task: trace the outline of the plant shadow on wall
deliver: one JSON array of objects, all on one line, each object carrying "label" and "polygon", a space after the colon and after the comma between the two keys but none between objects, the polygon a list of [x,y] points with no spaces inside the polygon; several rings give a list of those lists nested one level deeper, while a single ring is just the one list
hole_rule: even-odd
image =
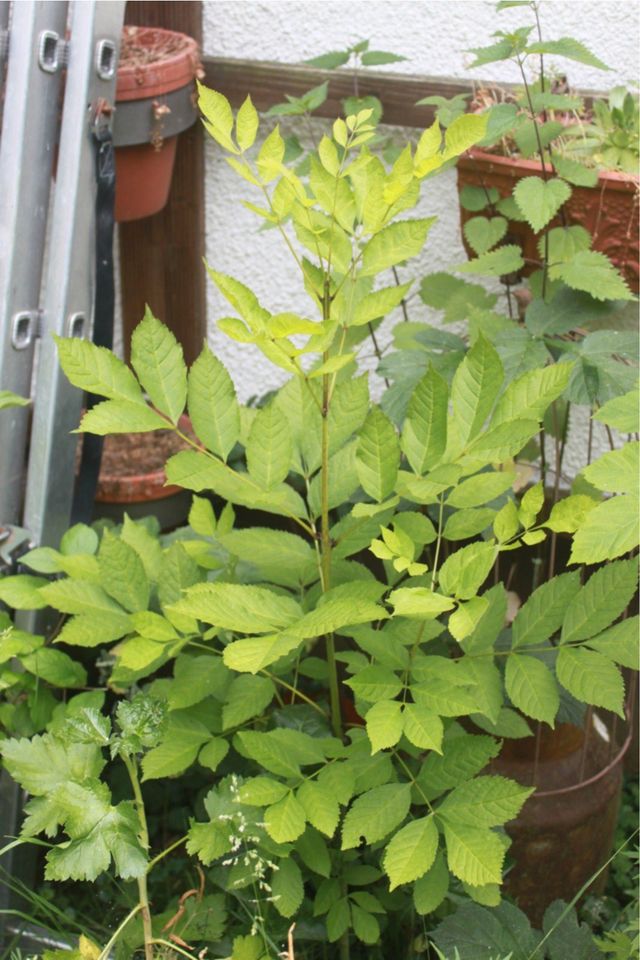
[{"label": "plant shadow on wall", "polygon": [[[105,398],[84,416],[80,430],[99,434],[173,429],[189,447],[167,461],[167,481],[194,492],[188,527],[160,541],[146,523],[71,528],[57,550],[42,546],[22,558],[28,572],[1,580],[0,599],[17,611],[52,607],[62,615],[60,628],[51,639],[6,626],[0,645],[3,661],[16,657],[22,672],[6,671],[1,753],[7,770],[30,794],[20,841],[46,847],[45,878],[97,882],[109,873],[123,882],[131,905],[99,946],[82,940],[79,957],[116,958],[208,955],[244,960],[275,960],[293,930],[297,960],[368,958],[423,955],[437,920],[460,905],[510,915],[499,893],[511,841],[503,826],[518,815],[533,789],[485,768],[500,754],[502,737],[529,735],[532,723],[571,723],[586,707],[624,719],[623,667],[635,668],[637,618],[621,619],[636,591],[635,544],[596,535],[606,566],[549,575],[508,623],[506,588],[496,563],[519,547],[531,550],[562,528],[574,534],[572,562],[581,564],[579,536],[599,511],[626,512],[633,502],[632,443],[590,465],[589,489],[546,511],[542,483],[515,494],[517,460],[575,376],[576,361],[552,363],[546,351],[524,369],[510,369],[479,327],[449,354],[444,372],[428,360],[409,391],[399,429],[372,399],[355,362],[368,326],[397,306],[407,291],[383,280],[388,271],[421,252],[433,220],[411,218],[423,181],[486,136],[486,116],[461,115],[443,131],[437,121],[388,168],[368,149],[375,132],[369,108],[336,123],[311,158],[307,183],[284,162],[285,146],[277,127],[255,151],[259,119],[248,97],[235,118],[224,96],[200,87],[205,125],[252,192],[254,212],[280,231],[317,316],[269,312],[246,285],[211,268],[210,275],[233,311],[218,324],[230,338],[255,345],[291,378],[259,411],[240,406],[227,371],[206,346],[188,371],[175,338],[149,311],[133,335],[131,370],[106,350],[78,340],[58,340],[61,363],[73,385]],[[155,795],[187,785],[198,770],[203,795],[196,797],[184,834],[149,841]],[[161,910],[149,892],[183,845],[192,860],[188,884]],[[236,528],[232,504],[273,514],[275,527]],[[597,415],[631,430],[632,395],[608,403]],[[512,960],[548,952],[532,934],[513,945]],[[245,448],[247,471],[231,468],[227,457],[238,442]],[[214,492],[229,504],[216,516],[206,492]],[[179,427],[186,406],[196,439]]]}]

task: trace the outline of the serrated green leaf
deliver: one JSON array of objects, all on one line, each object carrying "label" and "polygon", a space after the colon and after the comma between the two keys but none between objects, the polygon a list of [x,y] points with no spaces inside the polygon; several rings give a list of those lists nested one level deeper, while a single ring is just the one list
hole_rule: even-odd
[{"label": "serrated green leaf", "polygon": [[351,322],[351,326],[358,326],[368,323],[385,316],[398,306],[406,296],[413,282],[409,282],[393,287],[387,287],[365,295],[357,304]]},{"label": "serrated green leaf", "polygon": [[438,832],[432,815],[412,821],[396,833],[386,848],[383,858],[383,867],[390,880],[390,891],[402,884],[412,882],[425,874],[433,864],[438,846]]},{"label": "serrated green leaf", "polygon": [[640,391],[636,389],[628,393],[610,400],[601,407],[593,415],[593,419],[607,424],[620,431],[634,433],[640,431]]},{"label": "serrated green leaf", "polygon": [[447,431],[448,389],[446,381],[438,374],[431,364],[426,374],[419,382],[410,398],[405,421],[402,429],[401,448],[415,473],[421,475],[436,464],[441,458],[446,446]]},{"label": "serrated green leaf", "polygon": [[586,495],[577,494],[569,496],[556,502],[547,521],[543,526],[556,532],[573,533],[583,525],[590,511],[597,506],[598,501]]},{"label": "serrated green leaf", "polygon": [[228,101],[223,95],[206,87],[197,80],[198,100],[198,105],[205,118],[205,126],[212,137],[226,149],[233,153],[238,152],[233,142],[232,133],[234,123],[232,110]]},{"label": "serrated green leaf", "polygon": [[625,610],[636,591],[638,577],[636,559],[616,561],[595,572],[567,606],[562,626],[561,643],[567,643],[587,639],[597,634],[610,625]]},{"label": "serrated green leaf", "polygon": [[271,894],[275,908],[280,915],[287,918],[292,917],[299,908],[304,896],[304,890],[301,872],[296,862],[290,856],[280,860],[271,882]]},{"label": "serrated green leaf", "polygon": [[598,182],[598,172],[597,170],[565,157],[554,156],[553,162],[557,174],[570,183],[577,186],[586,187],[595,187]]},{"label": "serrated green leaf", "polygon": [[571,187],[563,180],[556,178],[544,181],[541,177],[531,176],[519,180],[514,189],[513,196],[518,206],[532,228],[537,233],[548,224],[571,195]]},{"label": "serrated green leaf", "polygon": [[263,489],[268,490],[280,483],[288,475],[292,453],[292,442],[288,421],[274,403],[260,409],[254,419],[246,445],[247,462],[250,475]]},{"label": "serrated green leaf", "polygon": [[529,419],[519,419],[506,422],[491,428],[479,436],[472,442],[467,451],[469,458],[475,462],[486,463],[504,462],[520,453],[529,440],[539,432],[539,424],[537,420]]},{"label": "serrated green leaf", "polygon": [[574,38],[565,37],[555,40],[548,40],[531,43],[527,47],[527,54],[541,54],[556,55],[606,71],[611,69],[582,43]]},{"label": "serrated green leaf", "polygon": [[30,739],[7,739],[0,742],[0,753],[6,768],[15,781],[35,797],[49,795],[59,786],[71,781],[80,783],[86,780],[98,777],[105,764],[105,760],[97,744],[76,743],[66,744],[50,734],[36,735]]},{"label": "serrated green leaf", "polygon": [[43,647],[28,654],[20,657],[20,663],[26,671],[56,687],[70,688],[86,686],[87,681],[87,673],[83,666],[61,651],[47,647]]},{"label": "serrated green leaf", "polygon": [[187,590],[182,599],[173,605],[176,611],[192,616],[218,627],[243,633],[268,633],[292,625],[302,617],[302,612],[298,603],[291,598],[274,592],[266,588],[242,584],[232,584],[217,582],[195,584]]},{"label": "serrated green leaf", "polygon": [[182,653],[175,661],[174,672],[174,679],[168,691],[168,704],[170,710],[184,709],[202,701],[209,695],[221,700],[227,693],[231,677],[220,656],[214,655],[188,656]]},{"label": "serrated green leaf", "polygon": [[451,397],[453,406],[452,421],[456,424],[459,443],[463,445],[474,439],[484,424],[495,401],[501,386],[503,377],[503,368],[499,357],[493,346],[481,335],[478,339],[456,371],[451,388]]},{"label": "serrated green leaf", "polygon": [[610,710],[624,718],[624,682],[619,669],[606,657],[597,651],[584,648],[561,647],[556,661],[556,674],[559,682],[574,696],[581,701]]},{"label": "serrated green leaf", "polygon": [[372,237],[365,246],[362,253],[362,264],[360,272],[360,276],[374,276],[382,271],[398,264],[419,254],[423,247],[428,233],[436,218],[432,217],[423,219],[398,221],[390,224]]},{"label": "serrated green leaf", "polygon": [[146,753],[142,761],[143,781],[163,778],[180,774],[194,763],[200,749],[211,737],[209,730],[186,711],[174,711],[169,718],[167,730],[160,744]]},{"label": "serrated green leaf", "polygon": [[472,218],[465,223],[463,231],[465,238],[476,254],[481,255],[491,250],[506,235],[508,224],[504,217],[486,217],[480,216]]},{"label": "serrated green leaf", "polygon": [[534,591],[517,613],[512,625],[513,648],[542,644],[554,634],[561,627],[568,605],[580,589],[580,579],[577,571],[556,576]]},{"label": "serrated green leaf", "polygon": [[445,505],[452,507],[465,509],[477,507],[490,502],[511,488],[515,480],[515,473],[507,471],[499,472],[484,472],[476,475],[464,481],[454,488],[445,501]]},{"label": "serrated green leaf", "polygon": [[635,300],[625,281],[605,255],[594,250],[581,250],[568,262],[557,265],[553,268],[553,279],[559,279],[572,289],[585,292],[597,300]]},{"label": "serrated green leaf", "polygon": [[637,671],[639,667],[640,651],[638,644],[638,615],[628,618],[601,633],[597,636],[588,640],[588,646],[597,651],[616,663]]},{"label": "serrated green leaf", "polygon": [[598,489],[607,492],[637,494],[639,481],[640,467],[640,442],[627,442],[621,449],[610,451],[602,455],[595,461],[583,469],[582,473],[589,482]]},{"label": "serrated green leaf", "polygon": [[98,556],[101,579],[107,593],[129,612],[146,610],[149,602],[150,587],[142,561],[134,549],[121,539],[113,535],[108,530],[104,533],[100,546]]},{"label": "serrated green leaf", "polygon": [[445,594],[464,600],[475,596],[491,571],[496,557],[496,546],[492,543],[483,543],[479,542],[471,544],[456,551],[449,556],[442,566],[439,575],[440,585]]},{"label": "serrated green leaf", "polygon": [[436,798],[445,791],[465,782],[483,769],[489,761],[499,753],[500,745],[489,736],[480,735],[463,734],[445,742],[443,746],[443,753],[440,757],[434,753],[429,754],[423,764],[418,777],[418,784],[430,799]]},{"label": "serrated green leaf", "polygon": [[71,614],[90,614],[99,615],[103,613],[125,615],[122,607],[111,598],[101,587],[96,584],[79,580],[63,579],[48,584],[42,588],[42,595],[46,602],[62,613]]},{"label": "serrated green leaf", "polygon": [[461,880],[474,886],[480,886],[491,883],[502,883],[502,866],[505,852],[504,844],[499,836],[488,829],[476,828],[465,823],[446,821],[444,827],[444,831],[447,848],[447,858],[450,871]]},{"label": "serrated green leaf", "polygon": [[410,742],[421,749],[433,750],[441,755],[444,728],[441,718],[427,707],[417,703],[405,705],[403,714],[404,728],[403,733]]},{"label": "serrated green leaf", "polygon": [[140,433],[170,428],[169,422],[157,412],[147,405],[125,399],[105,400],[93,407],[84,414],[77,432],[84,432],[100,435],[136,432]]},{"label": "serrated green leaf", "polygon": [[286,785],[267,777],[261,776],[257,776],[243,782],[239,789],[238,798],[241,803],[253,806],[266,806],[274,804],[283,798],[288,793],[288,789]]},{"label": "serrated green leaf", "polygon": [[216,771],[218,767],[229,751],[229,745],[227,741],[219,737],[210,740],[200,751],[198,755],[198,762],[209,770]]},{"label": "serrated green leaf", "polygon": [[447,520],[444,528],[443,535],[446,539],[453,541],[468,539],[477,535],[491,525],[496,515],[496,511],[489,508],[482,509],[462,509],[452,514]]},{"label": "serrated green leaf", "polygon": [[449,885],[449,874],[443,854],[438,852],[434,862],[426,874],[419,878],[414,884],[413,899],[414,906],[418,914],[423,916],[432,912],[441,904],[447,893]]},{"label": "serrated green leaf", "polygon": [[75,386],[84,391],[115,400],[127,400],[143,406],[145,402],[140,387],[130,369],[108,349],[96,345],[80,337],[68,338],[54,337],[57,345],[60,363],[69,381]]},{"label": "serrated green leaf", "polygon": [[497,249],[484,254],[465,263],[455,265],[454,269],[459,272],[482,276],[500,276],[518,272],[523,268],[524,264],[520,247],[516,245],[503,245]]},{"label": "serrated green leaf", "polygon": [[335,793],[322,782],[307,780],[300,787],[297,792],[297,798],[304,810],[307,820],[314,827],[329,838],[335,833],[339,818],[339,810],[338,803]]},{"label": "serrated green leaf", "polygon": [[528,371],[510,383],[498,401],[490,425],[494,427],[504,422],[517,419],[542,419],[547,407],[563,393],[567,386],[573,369],[570,363],[557,363],[544,368]]},{"label": "serrated green leaf", "polygon": [[366,713],[366,729],[371,745],[371,753],[375,754],[380,750],[395,746],[401,738],[403,729],[402,705],[399,701],[391,700],[378,700]]},{"label": "serrated green leaf", "polygon": [[290,790],[282,799],[266,808],[264,815],[265,830],[277,843],[294,842],[304,831],[306,822],[305,810]]},{"label": "serrated green leaf", "polygon": [[354,692],[358,698],[371,703],[390,700],[398,694],[402,688],[402,683],[394,672],[388,669],[377,665],[367,665],[346,683]]},{"label": "serrated green leaf", "polygon": [[513,780],[499,776],[479,776],[455,788],[437,809],[438,815],[448,820],[473,826],[490,827],[504,824],[517,816],[526,800],[533,792],[533,788],[525,787]]},{"label": "serrated green leaf", "polygon": [[260,715],[266,708],[273,698],[275,691],[273,682],[268,678],[245,675],[235,678],[232,682],[227,694],[222,714],[223,731],[240,725],[247,720]]},{"label": "serrated green leaf", "polygon": [[574,536],[572,551],[569,559],[569,563],[595,563],[618,558],[635,549],[639,543],[640,518],[638,498],[633,496],[618,496],[605,501],[590,511],[581,527]]},{"label": "serrated green leaf", "polygon": [[26,574],[19,574],[12,576],[5,576],[0,581],[0,599],[10,607],[17,610],[41,609],[47,605],[47,598],[42,595],[40,591],[42,587],[46,587],[49,583],[46,579]]},{"label": "serrated green leaf", "polygon": [[553,727],[560,703],[559,694],[554,678],[547,666],[535,657],[512,653],[507,659],[505,671],[505,683],[507,692],[514,706],[530,717],[547,723]]},{"label": "serrated green leaf", "polygon": [[206,345],[190,369],[188,379],[188,406],[189,414],[195,433],[206,447],[225,461],[240,436],[240,413],[232,380],[222,363],[216,358]]},{"label": "serrated green leaf", "polygon": [[171,331],[153,316],[148,305],[143,319],[134,329],[131,339],[131,362],[141,384],[148,395],[152,404],[175,424],[184,411],[187,398],[187,372],[181,347]]},{"label": "serrated green leaf", "polygon": [[235,132],[238,145],[243,152],[250,148],[255,142],[259,124],[258,114],[248,94],[245,100],[239,109],[236,116],[236,125]]},{"label": "serrated green leaf", "polygon": [[369,414],[360,433],[356,453],[356,468],[359,480],[366,493],[378,502],[383,501],[393,492],[398,470],[400,451],[398,438],[395,429],[390,421],[378,407],[374,407]]},{"label": "serrated green leaf", "polygon": [[363,836],[370,845],[385,838],[405,817],[409,810],[411,798],[409,784],[385,784],[370,789],[355,800],[344,819],[342,831],[342,850],[351,849],[358,846]]}]

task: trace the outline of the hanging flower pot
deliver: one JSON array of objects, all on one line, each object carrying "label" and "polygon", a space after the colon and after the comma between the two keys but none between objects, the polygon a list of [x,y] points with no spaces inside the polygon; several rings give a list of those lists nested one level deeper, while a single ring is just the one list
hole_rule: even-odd
[{"label": "hanging flower pot", "polygon": [[196,41],[182,33],[163,29],[127,26],[123,30],[117,81],[114,132],[116,176],[115,220],[121,222],[147,217],[160,211],[167,203],[175,157],[178,134],[192,125],[197,117],[194,100],[194,80],[201,69]]}]

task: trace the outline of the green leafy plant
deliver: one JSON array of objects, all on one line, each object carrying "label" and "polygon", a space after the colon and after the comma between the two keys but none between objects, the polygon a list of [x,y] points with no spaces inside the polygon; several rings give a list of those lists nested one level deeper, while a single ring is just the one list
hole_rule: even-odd
[{"label": "green leafy plant", "polygon": [[[21,840],[47,836],[46,876],[93,880],[106,869],[138,884],[137,901],[99,955],[156,957],[159,947],[192,957],[192,944],[219,944],[236,960],[274,960],[294,918],[297,956],[328,942],[341,958],[382,956],[451,894],[497,906],[508,839],[503,825],[517,815],[532,789],[484,770],[500,749],[499,737],[529,735],[529,719],[553,725],[561,715],[560,695],[622,714],[624,687],[620,666],[632,659],[632,620],[616,623],[636,589],[635,562],[620,559],[581,582],[578,570],[541,585],[505,632],[507,597],[503,583],[486,584],[501,554],[544,541],[552,521],[544,519],[541,484],[515,498],[513,459],[539,433],[545,413],[570,383],[574,363],[540,364],[507,377],[501,356],[479,329],[472,346],[449,355],[450,384],[431,363],[414,383],[400,431],[376,402],[355,363],[366,324],[396,306],[405,291],[385,284],[385,273],[421,252],[433,220],[412,218],[422,182],[486,134],[485,118],[461,115],[443,132],[437,121],[388,168],[368,149],[375,132],[369,108],[335,123],[312,157],[308,185],[284,161],[286,147],[277,127],[255,148],[260,120],[248,97],[235,116],[222,94],[200,87],[200,103],[208,131],[252,190],[251,210],[280,231],[316,316],[271,312],[239,280],[210,268],[209,274],[232,308],[217,324],[230,338],[257,347],[291,378],[259,411],[239,405],[228,372],[207,346],[188,371],[174,336],[148,311],[132,338],[131,369],[108,351],[78,339],[58,339],[60,361],[72,384],[104,399],[83,416],[80,430],[99,434],[167,428],[177,431],[186,406],[196,438],[166,463],[167,480],[195,493],[188,528],[163,542],[132,520],[112,529],[71,528],[58,549],[40,546],[22,559],[29,571],[0,581],[0,599],[18,611],[52,606],[65,620],[51,639],[8,628],[0,642],[5,661],[14,656],[51,700],[27,734],[14,735],[15,703],[0,750],[7,769],[31,794]],[[183,775],[197,764],[208,773],[206,797],[194,810],[187,834],[157,851],[150,849],[145,794],[156,782]],[[180,845],[207,870],[204,883],[180,913],[151,915],[147,880],[156,865]],[[275,526],[237,526],[232,505],[273,515]],[[235,444],[245,447],[246,471],[228,465]],[[129,786],[115,794],[106,777],[126,773]],[[216,516],[208,491],[229,503]]]}]

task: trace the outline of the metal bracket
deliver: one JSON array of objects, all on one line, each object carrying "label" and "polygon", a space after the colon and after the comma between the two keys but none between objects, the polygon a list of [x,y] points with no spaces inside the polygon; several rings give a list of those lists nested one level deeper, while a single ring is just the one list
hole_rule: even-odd
[{"label": "metal bracket", "polygon": [[33,546],[30,533],[24,528],[12,525],[0,526],[0,571],[4,574],[11,572],[15,567],[20,556],[27,552]]},{"label": "metal bracket", "polygon": [[103,80],[111,80],[115,74],[117,61],[117,54],[116,45],[113,40],[107,39],[101,39],[96,46],[95,66],[98,77]]},{"label": "metal bracket", "polygon": [[63,52],[64,42],[56,31],[52,30],[45,30],[40,33],[38,40],[38,64],[43,71],[49,73],[56,73],[61,69],[64,62],[64,56]]},{"label": "metal bracket", "polygon": [[11,341],[12,345],[15,350],[26,350],[40,334],[41,320],[40,313],[37,311],[21,311],[15,314],[12,321]]}]

